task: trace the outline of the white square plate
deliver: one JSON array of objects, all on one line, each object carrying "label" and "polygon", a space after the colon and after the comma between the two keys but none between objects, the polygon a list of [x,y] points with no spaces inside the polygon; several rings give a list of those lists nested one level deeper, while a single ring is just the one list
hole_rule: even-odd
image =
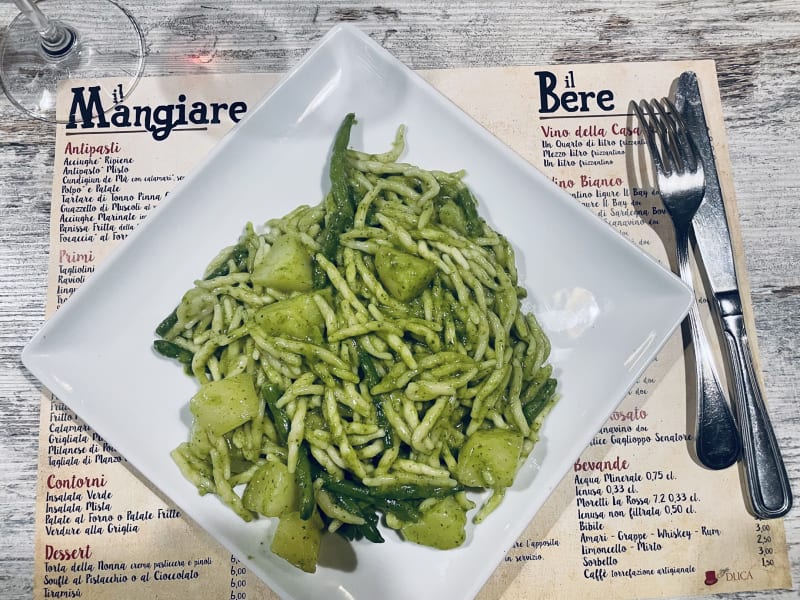
[{"label": "white square plate", "polygon": [[[41,381],[181,508],[284,597],[302,599],[405,600],[409,598],[463,600],[474,596],[585,447],[684,317],[692,297],[686,286],[626,240],[500,142],[364,34],[349,26],[336,26],[264,100],[150,216],[54,316],[25,348],[23,362]],[[341,545],[328,541],[317,574],[304,574],[271,554],[263,540],[271,525],[269,518],[246,524],[213,496],[200,497],[173,464],[168,453],[187,437],[187,424],[180,415],[197,386],[172,362],[158,357],[151,349],[155,328],[221,248],[236,241],[246,221],[260,223],[288,212],[299,204],[316,204],[327,186],[327,159],[333,135],[346,112],[358,115],[351,145],[374,152],[387,148],[399,123],[407,124],[408,148],[403,160],[428,168],[454,171],[464,168],[486,221],[509,238],[516,248],[522,284],[529,290],[528,308],[535,309],[551,339],[562,399],[547,419],[540,441],[500,508],[478,527],[469,524],[466,545],[453,551],[438,551],[399,540],[393,531],[384,532],[388,542],[378,545],[364,541],[353,544],[355,568],[336,568],[329,559]]]}]

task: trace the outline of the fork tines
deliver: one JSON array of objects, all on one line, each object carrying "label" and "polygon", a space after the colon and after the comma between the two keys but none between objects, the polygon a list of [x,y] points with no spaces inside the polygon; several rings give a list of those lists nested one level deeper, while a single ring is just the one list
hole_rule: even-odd
[{"label": "fork tines", "polygon": [[653,160],[657,168],[667,174],[675,172],[695,171],[698,166],[699,158],[693,142],[678,111],[672,102],[666,97],[660,101],[656,99],[649,101],[643,99],[639,103],[631,102],[633,108],[644,130]]}]

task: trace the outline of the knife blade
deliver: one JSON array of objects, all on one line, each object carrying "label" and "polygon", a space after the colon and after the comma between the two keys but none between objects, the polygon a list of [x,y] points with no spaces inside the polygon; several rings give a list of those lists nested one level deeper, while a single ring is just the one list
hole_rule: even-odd
[{"label": "knife blade", "polygon": [[785,467],[766,408],[757,377],[744,320],[729,228],[712,145],[696,73],[686,71],[678,78],[675,106],[685,122],[702,160],[706,182],[705,197],[693,220],[694,237],[712,294],[710,301],[713,315],[722,331],[724,354],[729,375],[733,402],[742,439],[742,455],[751,512],[757,517],[767,519],[784,516],[792,507],[792,495]]}]

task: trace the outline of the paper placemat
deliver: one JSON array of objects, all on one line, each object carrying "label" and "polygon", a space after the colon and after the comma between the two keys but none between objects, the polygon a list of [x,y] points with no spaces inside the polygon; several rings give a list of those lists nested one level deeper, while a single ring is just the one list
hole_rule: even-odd
[{"label": "paper placemat", "polygon": [[[632,599],[785,588],[792,587],[783,521],[757,521],[747,513],[737,468],[716,472],[699,467],[691,458],[686,385],[687,364],[679,330],[596,436],[481,592],[481,599],[571,598],[585,595]],[[628,111],[629,100],[663,96],[684,69],[697,72],[713,142],[740,274],[745,274],[731,172],[715,68],[712,60],[447,70],[422,72],[426,79],[580,202],[668,268],[674,263],[674,236],[671,222],[660,201],[634,117]],[[184,598],[199,595],[206,599],[255,600],[276,598],[267,586],[138,476],[120,455],[58,400],[42,396],[35,555],[34,598]],[[57,128],[52,207],[47,315],[51,315],[170,190],[279,79],[278,74],[241,74],[143,79],[135,91],[136,118],[99,128],[86,127],[93,106],[87,90],[63,86],[58,100],[61,110],[74,110],[75,123]],[[745,315],[754,331],[746,278],[741,278]],[[193,115],[192,126],[175,125],[178,111]],[[566,311],[574,299],[560,299]]]}]

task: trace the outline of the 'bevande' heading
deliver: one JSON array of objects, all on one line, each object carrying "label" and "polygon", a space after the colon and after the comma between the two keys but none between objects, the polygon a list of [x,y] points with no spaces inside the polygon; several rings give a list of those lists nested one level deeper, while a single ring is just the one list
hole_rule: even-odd
[{"label": "'bevande' heading", "polygon": [[220,123],[225,117],[237,124],[248,109],[246,102],[240,101],[230,103],[197,101],[187,104],[187,96],[182,93],[177,96],[177,103],[153,106],[145,106],[117,104],[107,113],[100,94],[100,86],[86,87],[75,87],[71,89],[73,95],[66,129],[142,128],[151,133],[154,140],[161,141],[166,140],[176,127],[204,126]]}]

